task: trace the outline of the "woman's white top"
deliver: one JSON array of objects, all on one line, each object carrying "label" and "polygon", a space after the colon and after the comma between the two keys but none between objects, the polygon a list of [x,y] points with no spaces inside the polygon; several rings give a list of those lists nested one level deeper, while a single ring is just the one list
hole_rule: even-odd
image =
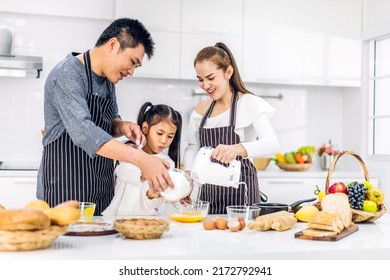
[{"label": "woman's white top", "polygon": [[[147,192],[149,188],[147,181],[141,181],[141,170],[136,166],[129,163],[121,162],[115,169],[116,180],[114,196],[110,204],[101,214],[105,216],[122,216],[135,215],[140,216],[155,215],[159,215],[158,209],[164,200],[162,197],[151,199],[147,198]],[[165,153],[154,155],[168,161],[171,167],[175,167],[175,164],[171,158]]]},{"label": "woman's white top", "polygon": [[[270,157],[279,151],[279,144],[278,139],[270,123],[270,117],[274,114],[275,110],[270,104],[260,97],[252,94],[243,94],[238,100],[237,104],[236,119],[235,133],[239,135],[241,143],[248,153],[248,158],[261,157]],[[195,159],[196,155],[200,148],[199,126],[203,116],[193,110],[190,118],[186,135],[186,140],[187,144],[184,155],[184,165],[186,170],[190,170]],[[214,117],[208,118],[204,128],[224,127],[229,125],[230,109]]]}]

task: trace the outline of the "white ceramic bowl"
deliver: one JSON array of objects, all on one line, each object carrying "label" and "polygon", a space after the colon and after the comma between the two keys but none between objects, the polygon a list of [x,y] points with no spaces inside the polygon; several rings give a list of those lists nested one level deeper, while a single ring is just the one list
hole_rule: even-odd
[{"label": "white ceramic bowl", "polygon": [[192,186],[190,177],[182,170],[176,168],[168,170],[168,174],[170,175],[171,179],[174,184],[174,189],[172,189],[168,187],[165,191],[161,192],[161,196],[163,196],[166,200],[171,201],[178,201],[183,198],[190,194],[191,190],[192,190]]}]

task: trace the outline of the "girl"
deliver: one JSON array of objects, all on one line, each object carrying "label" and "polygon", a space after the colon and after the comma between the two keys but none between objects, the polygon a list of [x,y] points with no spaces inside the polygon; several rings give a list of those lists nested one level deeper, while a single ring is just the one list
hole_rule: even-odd
[{"label": "girl", "polygon": [[260,194],[256,170],[250,158],[257,157],[267,157],[276,153],[279,148],[278,140],[268,118],[274,113],[274,108],[262,99],[251,93],[246,87],[241,79],[234,57],[228,47],[222,43],[218,43],[214,46],[210,46],[203,49],[198,53],[194,61],[194,65],[199,85],[207,94],[209,98],[200,102],[195,108],[191,115],[188,128],[187,139],[188,144],[185,151],[184,164],[186,169],[190,170],[196,155],[200,147],[209,146],[215,148],[211,156],[216,160],[222,163],[228,163],[234,159],[241,160],[241,173],[240,182],[245,182],[246,186],[242,184],[238,189],[229,188],[221,186],[206,184],[202,186],[200,199],[210,202],[209,214],[226,214],[226,206],[233,205],[250,205],[260,201]]},{"label": "girl", "polygon": [[[166,160],[170,163],[170,168],[178,167],[180,164],[180,144],[182,121],[180,113],[174,110],[169,106],[162,104],[154,105],[147,101],[140,109],[137,122],[146,138],[146,145],[142,148],[144,152],[160,157]],[[139,168],[132,164],[121,162],[115,170],[116,179],[115,194],[111,204],[101,213],[106,216],[135,215],[158,215],[157,209],[163,201],[159,194],[152,189],[144,179]],[[168,147],[168,154],[165,153]]]}]

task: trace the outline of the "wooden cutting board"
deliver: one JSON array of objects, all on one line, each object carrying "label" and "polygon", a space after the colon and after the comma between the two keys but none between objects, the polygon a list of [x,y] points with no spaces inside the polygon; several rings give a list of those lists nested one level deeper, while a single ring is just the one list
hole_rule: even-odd
[{"label": "wooden cutting board", "polygon": [[348,228],[342,231],[342,232],[335,236],[318,237],[303,235],[303,232],[301,231],[295,233],[295,238],[302,239],[310,240],[329,241],[337,241],[359,230],[359,227],[355,224]]}]

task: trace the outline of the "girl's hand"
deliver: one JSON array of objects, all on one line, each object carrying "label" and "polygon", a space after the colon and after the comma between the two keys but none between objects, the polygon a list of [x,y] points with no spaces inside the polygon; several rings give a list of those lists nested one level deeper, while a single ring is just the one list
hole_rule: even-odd
[{"label": "girl's hand", "polygon": [[151,189],[149,189],[146,194],[149,199],[152,199],[160,197],[160,193],[156,192],[155,192]]},{"label": "girl's hand", "polygon": [[249,157],[247,152],[242,144],[227,145],[223,145],[221,144],[216,147],[211,155],[211,157],[220,162],[223,164],[227,164],[234,160],[239,156],[245,157]]}]

